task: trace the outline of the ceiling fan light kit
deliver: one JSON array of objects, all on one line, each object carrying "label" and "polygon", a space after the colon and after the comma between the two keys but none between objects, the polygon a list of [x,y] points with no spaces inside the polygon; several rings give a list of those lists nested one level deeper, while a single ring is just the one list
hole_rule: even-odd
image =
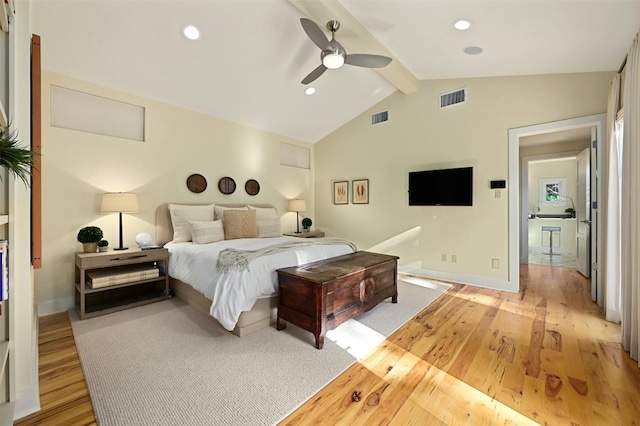
[{"label": "ceiling fan light kit", "polygon": [[334,53],[326,54],[326,51],[322,53],[322,62],[325,67],[329,69],[338,69],[344,65],[345,59],[343,55],[339,53]]},{"label": "ceiling fan light kit", "polygon": [[331,40],[328,39],[318,25],[314,22],[306,18],[301,18],[300,21],[304,30],[313,43],[321,49],[321,64],[304,78],[302,84],[308,84],[314,81],[324,73],[328,69],[336,69],[340,68],[345,64],[368,68],[380,68],[389,64],[392,59],[386,56],[367,54],[347,54],[344,48],[335,38],[335,33],[340,27],[340,23],[335,20],[329,21],[326,25],[327,29],[332,33]]}]

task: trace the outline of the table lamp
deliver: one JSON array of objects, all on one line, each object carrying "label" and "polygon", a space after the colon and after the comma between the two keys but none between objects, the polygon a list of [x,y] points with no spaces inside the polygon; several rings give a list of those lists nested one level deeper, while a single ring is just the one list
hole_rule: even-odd
[{"label": "table lamp", "polygon": [[113,249],[115,250],[124,250],[128,248],[123,246],[123,236],[122,213],[138,213],[139,209],[138,205],[137,196],[135,193],[125,193],[120,192],[116,193],[104,193],[102,197],[101,209],[101,213],[105,214],[110,213],[119,213],[119,247]]},{"label": "table lamp", "polygon": [[298,234],[300,233],[299,226],[299,212],[303,212],[306,211],[306,204],[305,200],[302,200],[297,199],[293,200],[289,200],[288,205],[288,211],[291,212],[296,212],[297,216],[296,225],[297,223],[297,229],[296,233]]}]

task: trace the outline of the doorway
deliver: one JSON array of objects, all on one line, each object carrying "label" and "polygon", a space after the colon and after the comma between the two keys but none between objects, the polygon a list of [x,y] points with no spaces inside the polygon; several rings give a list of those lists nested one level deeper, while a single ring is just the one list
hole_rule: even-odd
[{"label": "doorway", "polygon": [[[549,148],[535,138],[547,138],[555,133],[569,131],[590,132],[591,171],[590,192],[591,198],[589,202],[590,217],[589,224],[591,231],[590,257],[592,296],[601,306],[603,301],[602,287],[599,283],[600,278],[597,273],[597,267],[601,252],[600,248],[601,232],[597,225],[597,202],[602,191],[601,184],[596,178],[598,170],[602,170],[602,159],[597,154],[603,140],[606,114],[594,115],[513,129],[509,130],[509,200],[509,281],[519,290],[519,264],[528,262],[528,225],[529,217],[528,194],[528,177],[527,186],[523,184],[524,179],[522,173],[523,169],[528,169],[528,161],[523,164],[521,152],[529,141],[532,146],[528,156],[543,155],[551,156],[555,154],[543,152]],[[568,146],[560,144],[560,148],[554,148],[560,151]],[[525,146],[521,147],[521,140],[525,142]],[[580,151],[577,148],[571,151]]]},{"label": "doorway", "polygon": [[535,150],[550,151],[542,155],[527,156],[526,152],[532,150],[525,137],[521,139],[521,147],[523,169],[522,178],[522,186],[528,188],[528,194],[521,194],[522,197],[528,196],[528,232],[523,232],[523,238],[527,238],[528,253],[522,253],[522,263],[537,264],[577,269],[577,240],[576,207],[578,203],[577,166],[577,152],[554,153],[553,150],[573,148],[577,146],[587,147],[590,143],[590,133],[582,129],[580,134],[566,135],[560,132],[549,135],[553,142],[543,146],[535,145]]}]

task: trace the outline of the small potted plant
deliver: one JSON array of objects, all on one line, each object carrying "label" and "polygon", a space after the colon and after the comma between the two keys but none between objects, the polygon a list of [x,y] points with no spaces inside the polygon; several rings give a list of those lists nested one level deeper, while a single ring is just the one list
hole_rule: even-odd
[{"label": "small potted plant", "polygon": [[303,218],[301,223],[305,232],[307,232],[309,231],[312,224],[312,220],[309,218]]},{"label": "small potted plant", "polygon": [[78,232],[77,239],[79,242],[83,244],[83,252],[88,253],[96,252],[98,243],[102,239],[103,235],[103,231],[99,227],[95,226],[88,226],[83,228]]},{"label": "small potted plant", "polygon": [[101,239],[97,244],[99,253],[100,252],[104,252],[108,251],[108,247],[109,243],[107,240]]}]

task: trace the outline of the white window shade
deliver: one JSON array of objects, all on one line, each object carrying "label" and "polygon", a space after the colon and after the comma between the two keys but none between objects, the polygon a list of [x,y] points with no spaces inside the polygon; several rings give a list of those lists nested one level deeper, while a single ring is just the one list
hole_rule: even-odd
[{"label": "white window shade", "polygon": [[282,142],[281,141],[280,148],[280,164],[290,166],[302,168],[306,169],[310,169],[310,149]]},{"label": "white window shade", "polygon": [[138,106],[53,85],[51,85],[51,125],[57,127],[138,141],[144,141],[144,121],[145,111],[144,107]]}]

